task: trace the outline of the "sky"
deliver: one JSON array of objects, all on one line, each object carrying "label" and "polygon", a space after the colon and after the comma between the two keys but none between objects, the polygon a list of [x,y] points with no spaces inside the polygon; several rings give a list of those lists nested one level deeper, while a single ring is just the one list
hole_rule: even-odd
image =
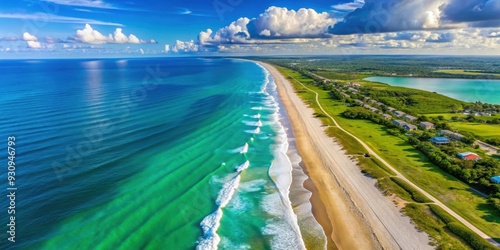
[{"label": "sky", "polygon": [[338,1],[302,0],[274,0],[270,1],[224,0],[192,1],[167,0],[17,0],[13,1],[3,1],[0,7],[0,58],[115,57],[210,55],[318,55],[341,54],[429,54],[500,55],[500,0],[342,0]]}]

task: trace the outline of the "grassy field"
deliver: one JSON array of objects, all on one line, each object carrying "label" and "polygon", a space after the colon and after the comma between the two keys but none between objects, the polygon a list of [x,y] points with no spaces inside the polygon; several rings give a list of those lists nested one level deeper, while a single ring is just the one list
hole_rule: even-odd
[{"label": "grassy field", "polygon": [[[466,118],[468,116],[458,113],[438,113],[434,114],[426,114],[426,116],[430,117],[434,117],[443,116],[444,118],[444,120],[448,121],[452,119],[452,117]],[[479,119],[487,121],[492,120],[498,118],[500,119],[500,115],[496,115],[498,116],[480,116],[476,118]]]},{"label": "grassy field", "polygon": [[[393,86],[386,84],[361,80],[369,75],[359,74],[338,73],[332,72],[314,72],[323,77],[334,80],[342,80],[349,79],[360,82],[364,86],[372,88],[368,92],[371,97],[395,107],[402,107],[402,110],[408,112],[415,114],[447,113],[457,109],[460,109],[465,102],[457,100],[435,93],[415,89]],[[336,78],[339,74],[342,78]]]},{"label": "grassy field", "polygon": [[491,75],[496,76],[500,76],[500,74],[487,73],[480,71],[468,71],[456,69],[449,69],[445,70],[437,70],[433,72],[442,73],[457,75],[467,75],[482,76],[486,76]]},{"label": "grassy field", "polygon": [[[307,86],[320,94],[320,101],[323,107],[329,114],[333,116],[342,127],[355,135],[366,143],[376,152],[413,182],[440,200],[474,225],[496,239],[500,241],[500,216],[496,210],[488,204],[485,198],[473,192],[469,186],[447,173],[428,161],[426,157],[407,143],[404,137],[398,137],[389,135],[384,127],[365,120],[353,120],[342,117],[341,113],[347,109],[345,105],[330,98],[328,92],[314,86],[310,85]],[[356,145],[351,145],[353,140],[332,131],[331,134],[336,137],[343,143],[346,148],[356,149]],[[314,94],[303,91],[302,87],[295,82],[296,89],[302,89],[299,93],[307,103],[312,103],[314,99]],[[297,73],[287,69],[284,69],[285,76],[290,75],[294,78],[302,82],[304,78]],[[317,109],[316,104],[312,107]],[[364,150],[357,148],[362,152]]]},{"label": "grassy field", "polygon": [[500,138],[500,125],[487,124],[477,123],[452,122],[451,122],[449,124],[451,127],[460,131],[464,131],[471,132],[483,138],[488,139],[496,138]]}]

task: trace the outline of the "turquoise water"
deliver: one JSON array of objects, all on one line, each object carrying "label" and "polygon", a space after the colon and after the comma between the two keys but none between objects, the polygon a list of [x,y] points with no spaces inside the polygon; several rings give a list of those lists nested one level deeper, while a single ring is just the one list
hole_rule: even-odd
[{"label": "turquoise water", "polygon": [[479,101],[484,103],[495,104],[500,104],[500,80],[485,80],[463,79],[448,79],[426,78],[389,77],[371,77],[364,79],[369,81],[385,83],[394,86],[412,88],[434,92],[456,99],[468,102],[475,102]]},{"label": "turquoise water", "polygon": [[[272,77],[257,64],[245,61],[200,59],[123,59],[119,60],[78,60],[0,61],[0,82],[2,89],[0,112],[5,117],[0,122],[2,139],[11,134],[17,138],[17,162],[18,208],[16,233],[19,240],[13,245],[2,238],[2,249],[216,249],[302,249],[304,245],[288,193],[291,180],[292,164],[286,154],[289,150],[283,110],[279,109],[279,102]],[[1,206],[6,206],[7,199],[1,199]],[[0,159],[0,164],[6,166],[6,159]],[[2,191],[7,187],[2,181]]]}]

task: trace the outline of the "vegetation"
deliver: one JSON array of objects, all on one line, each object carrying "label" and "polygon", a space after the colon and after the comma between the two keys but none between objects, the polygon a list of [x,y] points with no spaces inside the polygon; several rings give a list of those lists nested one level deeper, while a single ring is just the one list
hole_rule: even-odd
[{"label": "vegetation", "polygon": [[482,138],[487,139],[500,139],[500,125],[495,125],[476,123],[453,122],[452,122],[448,125],[462,132],[469,132],[474,134]]},{"label": "vegetation", "polygon": [[450,69],[446,70],[437,70],[433,72],[442,73],[457,75],[467,75],[482,76],[487,77],[496,76],[500,76],[500,74],[496,74],[488,73],[482,71],[474,70],[467,70],[453,69]]},{"label": "vegetation", "polygon": [[456,235],[461,238],[474,249],[479,250],[490,250],[496,249],[487,241],[457,221],[450,215],[440,207],[436,205],[431,204],[429,206],[432,212],[445,223],[448,229]]},{"label": "vegetation", "polygon": [[[292,67],[290,66],[300,67],[312,72],[330,72],[329,78],[341,80],[349,80],[362,78],[366,75],[391,76],[409,76],[418,77],[449,78],[500,79],[500,65],[497,58],[493,57],[461,57],[435,56],[430,61],[428,56],[385,56],[344,55],[340,56],[334,56],[309,58],[305,57],[292,57],[284,59],[269,58],[268,61],[281,66]],[[481,72],[484,74],[470,74],[473,72]]]},{"label": "vegetation", "polygon": [[403,209],[406,214],[412,218],[414,222],[420,230],[424,231],[430,235],[434,240],[434,245],[438,245],[437,249],[452,249],[456,250],[463,249],[471,249],[466,243],[462,241],[456,236],[447,229],[446,226],[447,223],[443,222],[440,218],[436,218],[430,210],[429,207],[434,205],[413,204],[409,204]]},{"label": "vegetation", "polygon": [[417,190],[408,184],[408,183],[397,177],[391,177],[392,182],[393,181],[400,186],[411,195],[411,198],[417,202],[422,203],[426,203],[433,202]]},{"label": "vegetation", "polygon": [[[466,184],[458,180],[435,165],[421,152],[409,144],[410,137],[405,136],[399,129],[391,128],[361,119],[354,119],[344,116],[348,110],[365,115],[367,114],[355,107],[348,107],[351,105],[349,100],[342,101],[334,99],[330,94],[331,86],[325,86],[324,81],[316,81],[311,77],[294,70],[283,68],[279,68],[282,72],[294,85],[299,95],[317,112],[321,112],[315,102],[315,95],[302,87],[299,82],[306,84],[310,88],[319,93],[319,100],[328,114],[332,115],[343,128],[354,134],[366,143],[376,152],[413,182],[440,200],[474,225],[495,238],[500,238],[500,214],[496,211],[492,202],[474,191]],[[360,164],[364,171],[378,179],[379,187],[394,193],[407,200],[411,195],[386,176],[392,176],[387,171],[382,169],[383,165],[376,162],[369,158],[360,157]],[[340,141],[349,154],[362,154],[365,150],[357,142],[337,128],[331,127],[326,131]],[[427,232],[441,243],[450,237],[448,229],[442,229],[437,231]],[[419,139],[429,138],[429,133],[421,133],[415,136]],[[424,219],[410,215],[418,225],[418,220],[428,221],[430,215]],[[322,120],[325,125],[333,125],[328,119]],[[438,120],[444,125],[448,125],[443,117]],[[444,248],[450,244],[443,243]],[[396,136],[390,135],[391,130]],[[421,117],[423,121],[426,117]],[[409,210],[405,210],[408,215]]]}]

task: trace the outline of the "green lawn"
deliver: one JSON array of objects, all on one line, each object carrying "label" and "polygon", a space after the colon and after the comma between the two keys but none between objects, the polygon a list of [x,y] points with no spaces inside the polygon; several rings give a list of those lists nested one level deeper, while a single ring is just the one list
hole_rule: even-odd
[{"label": "green lawn", "polygon": [[[458,113],[439,113],[435,114],[426,114],[426,116],[430,117],[434,117],[443,116],[446,121],[448,121],[452,119],[452,117],[457,117],[465,119],[468,116]],[[500,119],[500,115],[496,115],[498,116],[480,116],[476,118],[479,119],[487,121],[492,120],[497,118]]]},{"label": "green lawn", "polygon": [[449,69],[445,70],[437,70],[433,72],[441,73],[452,74],[465,75],[484,76],[492,75],[495,76],[500,76],[500,74],[488,73],[487,73],[480,71],[468,71],[456,69]]},{"label": "green lawn", "polygon": [[[385,127],[365,120],[353,120],[342,117],[341,114],[347,107],[342,103],[337,102],[329,97],[328,92],[314,86],[310,85],[307,86],[320,94],[320,101],[323,107],[329,114],[333,116],[342,127],[362,140],[366,143],[376,152],[413,182],[443,202],[452,209],[477,227],[498,240],[500,240],[500,216],[496,210],[488,204],[486,199],[473,192],[468,185],[460,181],[428,161],[426,157],[406,142],[404,137],[398,137],[387,134]],[[306,92],[299,93],[308,102],[314,101],[314,94]],[[285,73],[291,74],[295,77],[297,74],[285,69]],[[340,137],[340,140],[344,143],[350,139]],[[296,78],[301,81],[301,77]]]},{"label": "green lawn", "polygon": [[471,132],[483,138],[488,139],[496,138],[500,138],[500,125],[487,124],[477,123],[452,122],[451,122],[449,124],[451,127],[460,131],[464,131]]}]

